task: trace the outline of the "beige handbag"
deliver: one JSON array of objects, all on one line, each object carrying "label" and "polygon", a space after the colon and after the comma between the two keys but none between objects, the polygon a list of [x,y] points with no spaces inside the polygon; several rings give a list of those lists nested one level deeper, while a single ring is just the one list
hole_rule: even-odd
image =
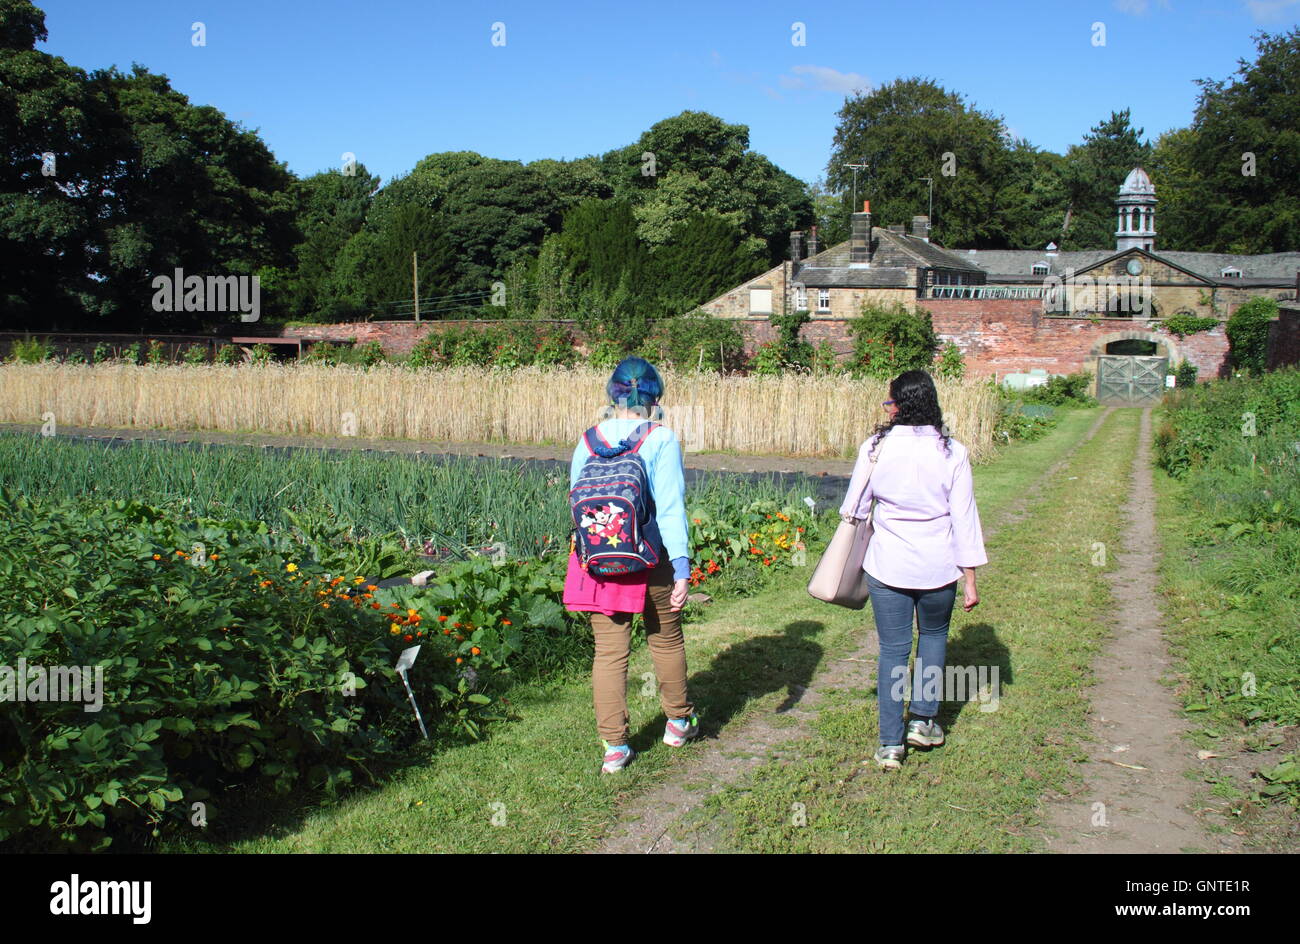
[{"label": "beige handbag", "polygon": [[[874,530],[873,521],[875,504],[874,500],[866,519],[847,521],[841,519],[829,544],[814,570],[807,590],[815,599],[857,610],[864,607],[869,598],[868,588],[863,566],[866,551]],[[883,443],[876,446],[877,457],[870,462],[866,481],[851,505],[855,510],[868,485]]]}]

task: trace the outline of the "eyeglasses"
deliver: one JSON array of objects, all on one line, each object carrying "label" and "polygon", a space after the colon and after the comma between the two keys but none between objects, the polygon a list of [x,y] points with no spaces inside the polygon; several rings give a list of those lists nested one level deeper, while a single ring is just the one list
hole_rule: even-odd
[{"label": "eyeglasses", "polygon": [[882,406],[887,407],[896,405],[896,401],[891,399],[892,400],[887,400],[882,402]]}]

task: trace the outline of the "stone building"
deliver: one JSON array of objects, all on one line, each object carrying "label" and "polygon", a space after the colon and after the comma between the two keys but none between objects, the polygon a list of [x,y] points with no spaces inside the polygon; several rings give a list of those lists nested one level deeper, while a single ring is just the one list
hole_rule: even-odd
[{"label": "stone building", "polygon": [[[765,325],[770,315],[807,310],[813,319],[803,332],[811,340],[829,339],[841,355],[852,350],[847,326],[867,300],[930,310],[938,335],[959,345],[973,374],[984,375],[1044,369],[1053,374],[1082,370],[1118,377],[1137,401],[1153,398],[1166,370],[1188,360],[1204,378],[1226,372],[1227,343],[1222,324],[1236,307],[1255,295],[1294,301],[1300,284],[1300,251],[1257,255],[1162,251],[1158,246],[1155,187],[1141,167],[1132,169],[1117,193],[1116,247],[1110,249],[1062,252],[1052,243],[1042,250],[953,250],[930,241],[928,217],[913,217],[909,233],[903,225],[874,226],[869,203],[852,215],[851,239],[822,250],[815,231],[791,233],[791,259],[700,306],[714,315],[746,320],[754,344],[775,336]],[[1217,319],[1218,327],[1178,337],[1161,326],[1173,314]],[[1137,390],[1135,374],[1145,377]]]}]

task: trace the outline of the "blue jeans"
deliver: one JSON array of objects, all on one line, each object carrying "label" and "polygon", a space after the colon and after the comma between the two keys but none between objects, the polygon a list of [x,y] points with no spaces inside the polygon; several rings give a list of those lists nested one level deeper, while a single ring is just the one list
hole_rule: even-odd
[{"label": "blue jeans", "polygon": [[919,636],[910,707],[912,716],[933,717],[938,714],[942,693],[947,637],[956,595],[956,581],[944,587],[926,590],[895,588],[882,583],[868,573],[867,578],[874,618],[879,638],[878,692],[880,741],[881,745],[902,745],[904,740],[903,701],[909,657],[912,650],[912,629],[915,616]]}]

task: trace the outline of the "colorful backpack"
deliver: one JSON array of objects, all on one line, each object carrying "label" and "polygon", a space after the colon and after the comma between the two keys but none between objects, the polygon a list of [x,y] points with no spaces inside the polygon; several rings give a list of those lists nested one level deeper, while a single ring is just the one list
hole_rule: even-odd
[{"label": "colorful backpack", "polygon": [[611,445],[594,426],[584,433],[584,440],[590,452],[570,493],[574,530],[570,545],[584,570],[597,577],[631,573],[654,568],[659,562],[662,548],[646,464],[638,452],[647,435],[661,424],[644,422],[619,443]]}]

